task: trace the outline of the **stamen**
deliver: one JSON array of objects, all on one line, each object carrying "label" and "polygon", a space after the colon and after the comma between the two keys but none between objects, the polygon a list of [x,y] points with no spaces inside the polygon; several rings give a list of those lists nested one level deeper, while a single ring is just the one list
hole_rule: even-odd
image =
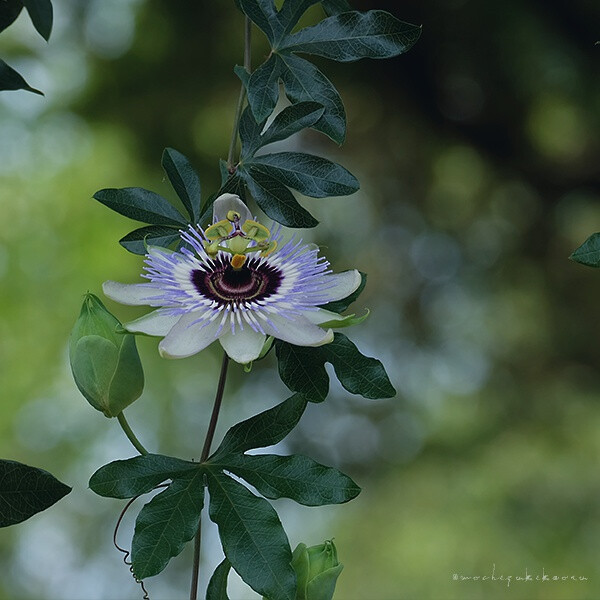
[{"label": "stamen", "polygon": [[233,231],[233,227],[231,223],[226,220],[222,220],[208,227],[205,231],[205,235],[207,239],[212,241],[220,239],[226,237]]},{"label": "stamen", "polygon": [[261,252],[260,256],[265,257],[269,256],[277,247],[277,241],[273,240],[272,240],[265,249]]},{"label": "stamen", "polygon": [[207,242],[204,242],[204,248],[207,254],[212,258],[214,258],[218,252],[220,248],[219,247],[218,241],[215,241],[211,243]]},{"label": "stamen", "polygon": [[257,242],[261,242],[266,240],[271,236],[269,229],[263,225],[255,221],[251,220],[246,220],[241,228],[244,233],[249,238]]},{"label": "stamen", "polygon": [[235,254],[231,259],[231,265],[233,269],[237,271],[241,269],[244,264],[246,260],[246,256],[241,254]]}]

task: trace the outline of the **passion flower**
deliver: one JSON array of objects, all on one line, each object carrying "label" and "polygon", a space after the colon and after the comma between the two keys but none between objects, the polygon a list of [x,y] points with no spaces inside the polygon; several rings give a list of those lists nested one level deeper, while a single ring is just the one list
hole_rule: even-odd
[{"label": "passion flower", "polygon": [[225,194],[214,201],[214,223],[205,230],[192,227],[180,234],[188,246],[176,252],[151,246],[146,257],[145,276],[150,283],[128,284],[106,281],[103,287],[104,293],[113,300],[130,305],[147,305],[160,308],[126,325],[127,331],[165,337],[158,346],[161,356],[168,358],[183,358],[197,353],[218,339],[228,356],[239,363],[248,363],[258,358],[268,335],[299,346],[319,346],[333,341],[333,330],[321,328],[319,324],[344,319],[335,313],[319,308],[324,304],[345,298],[359,287],[361,280],[359,272],[352,270],[337,274],[332,273],[325,258],[318,256],[317,246],[292,240],[278,247],[280,234],[272,235],[268,229],[253,219],[251,213],[237,195]]}]

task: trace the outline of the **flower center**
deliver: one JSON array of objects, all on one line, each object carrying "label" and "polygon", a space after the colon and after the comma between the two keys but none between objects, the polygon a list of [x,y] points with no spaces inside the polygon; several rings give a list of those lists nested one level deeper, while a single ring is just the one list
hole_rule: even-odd
[{"label": "flower center", "polygon": [[229,260],[216,257],[213,269],[205,270],[194,270],[191,275],[192,282],[199,293],[222,304],[237,303],[252,300],[256,301],[265,299],[275,293],[278,289],[282,280],[282,275],[279,270],[254,258],[250,259],[240,268],[234,268]]}]

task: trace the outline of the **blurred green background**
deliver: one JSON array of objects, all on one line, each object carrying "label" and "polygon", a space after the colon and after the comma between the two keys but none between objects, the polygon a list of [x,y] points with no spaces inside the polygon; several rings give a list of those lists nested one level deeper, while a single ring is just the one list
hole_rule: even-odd
[{"label": "blurred green background", "polygon": [[[600,227],[600,46],[600,4],[589,0],[534,0],[354,1],[357,9],[385,8],[403,20],[423,24],[423,37],[408,54],[392,60],[341,65],[316,60],[340,90],[348,112],[348,140],[342,149],[314,131],[282,145],[322,154],[347,166],[362,182],[362,191],[349,198],[302,201],[323,223],[302,237],[321,244],[336,271],[356,267],[369,274],[369,283],[356,308],[373,310],[369,321],[349,333],[364,353],[382,358],[399,393],[395,399],[374,401],[348,395],[336,384],[327,403],[310,406],[297,431],[277,451],[303,453],[350,473],[364,489],[356,501],[340,507],[306,508],[284,501],[275,502],[293,545],[335,538],[343,569],[336,600],[589,599],[600,598],[600,274],[566,260],[570,252]],[[135,454],[116,424],[90,408],[71,382],[66,342],[86,289],[99,294],[104,279],[137,282],[142,263],[116,242],[136,225],[93,201],[90,196],[102,187],[143,186],[173,198],[160,167],[161,150],[169,145],[189,156],[200,172],[206,196],[218,188],[218,157],[225,157],[239,84],[231,68],[242,61],[243,20],[231,1],[55,0],[56,24],[49,46],[36,36],[25,15],[0,37],[0,54],[47,94],[44,98],[18,91],[0,95],[0,390],[0,456],[46,468],[74,487],[73,493],[51,509],[18,526],[0,530],[0,599],[134,599],[142,596],[110,539],[122,502],[98,498],[86,488],[89,475],[103,463]],[[145,395],[127,411],[132,426],[150,449],[189,458],[199,454],[214,392],[220,353],[216,347],[183,361],[162,361],[156,351],[156,339],[138,340],[148,379]],[[235,422],[286,398],[272,355],[247,375],[233,368],[217,437]],[[185,598],[189,590],[190,548],[147,584],[152,600]],[[214,526],[204,519],[202,585],[222,556]],[[587,581],[521,582],[460,580],[460,576],[492,575],[549,575],[587,577]],[[231,595],[234,600],[257,598],[232,576]],[[125,519],[119,542],[129,545],[135,510]],[[144,311],[106,303],[124,321]],[[266,55],[264,40],[255,32],[254,65]],[[306,24],[321,17],[317,6],[306,15]]]}]

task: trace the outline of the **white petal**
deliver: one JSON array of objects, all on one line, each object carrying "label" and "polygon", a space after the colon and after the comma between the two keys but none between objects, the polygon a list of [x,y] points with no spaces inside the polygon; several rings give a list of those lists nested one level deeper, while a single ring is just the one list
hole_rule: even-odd
[{"label": "white petal", "polygon": [[232,210],[240,214],[240,225],[247,220],[252,220],[252,215],[246,205],[242,201],[238,195],[227,193],[220,196],[214,201],[213,208],[213,213],[215,222],[227,219],[227,213]]},{"label": "white petal", "polygon": [[326,280],[329,287],[323,292],[327,297],[327,302],[335,301],[343,299],[350,295],[360,286],[361,280],[361,274],[356,270],[351,270],[340,273],[325,275],[324,277]]},{"label": "white petal", "polygon": [[266,335],[253,331],[247,324],[243,330],[237,329],[235,333],[231,333],[229,327],[224,335],[220,335],[219,340],[223,348],[230,358],[239,363],[246,364],[258,358],[263,347],[266,337]]},{"label": "white petal", "polygon": [[299,316],[292,320],[276,315],[269,314],[269,319],[276,329],[268,322],[263,323],[263,327],[267,334],[295,345],[304,346],[320,346],[329,343],[335,338],[332,329],[325,330],[312,323],[303,316]]},{"label": "white petal", "polygon": [[157,310],[128,323],[124,326],[128,331],[133,332],[142,333],[154,336],[166,336],[181,318],[182,314],[176,315],[163,314],[161,310]]},{"label": "white petal", "polygon": [[330,321],[339,321],[343,320],[347,317],[334,312],[323,309],[319,309],[315,311],[309,311],[307,310],[303,312],[303,316],[307,318],[310,322],[317,325]]},{"label": "white petal", "polygon": [[205,321],[196,322],[201,315],[198,311],[183,315],[163,340],[159,343],[159,353],[165,358],[184,358],[197,353],[202,350],[210,344],[216,339],[216,335],[219,325],[219,320],[215,319],[208,323]]},{"label": "white petal", "polygon": [[111,299],[123,304],[130,305],[149,305],[152,299],[159,295],[159,291],[155,287],[150,284],[125,284],[112,281],[105,281],[102,286],[104,294]]}]

